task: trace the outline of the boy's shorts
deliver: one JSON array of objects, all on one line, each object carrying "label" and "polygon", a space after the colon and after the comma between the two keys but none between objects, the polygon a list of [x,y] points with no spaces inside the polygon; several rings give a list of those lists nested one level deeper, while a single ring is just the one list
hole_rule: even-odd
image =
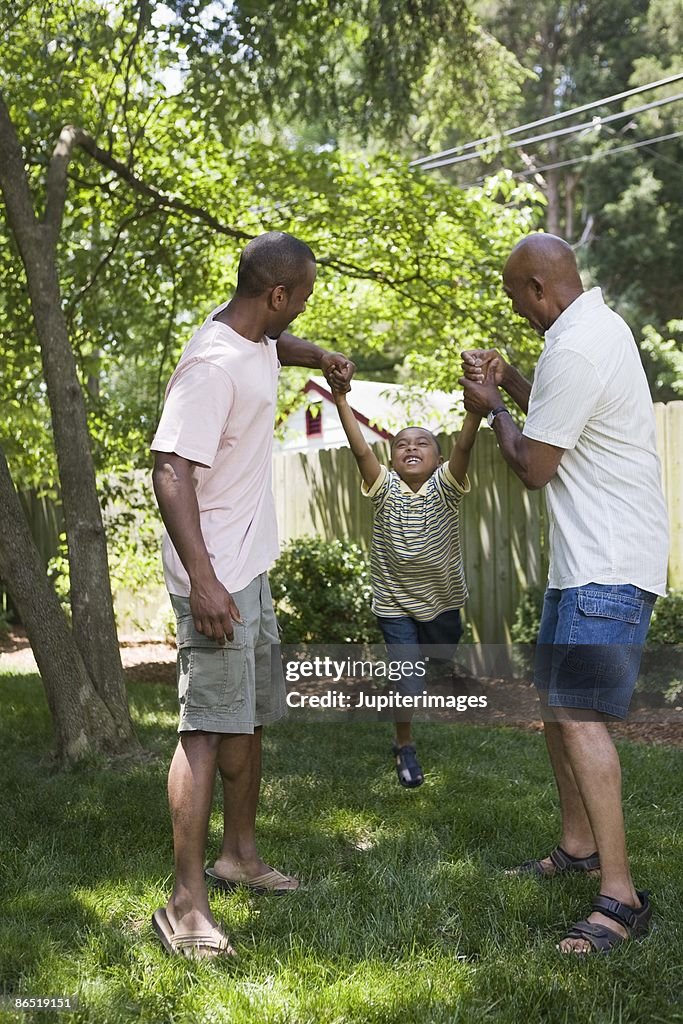
[{"label": "boy's shorts", "polygon": [[633,585],[606,585],[590,583],[580,587],[560,590],[551,588],[546,591],[535,655],[534,680],[540,696],[549,706],[591,710],[622,719],[626,717],[637,679],[643,649],[656,596]]},{"label": "boy's shorts", "polygon": [[279,650],[279,638],[267,576],[265,571],[232,597],[244,622],[235,622],[233,640],[220,643],[198,632],[194,627],[188,597],[170,595],[177,622],[177,669],[180,716],[178,732],[202,732],[234,734],[253,734],[255,728],[278,720],[286,714],[286,691]]},{"label": "boy's shorts", "polygon": [[[463,630],[459,608],[443,612],[430,621],[419,621],[408,616],[377,616],[377,622],[387,646],[387,654],[390,659],[407,664],[423,663],[426,659],[431,661],[449,663],[454,655]],[[404,696],[414,696],[422,693],[425,687],[425,675],[419,672],[403,672],[396,686],[397,692]]]}]

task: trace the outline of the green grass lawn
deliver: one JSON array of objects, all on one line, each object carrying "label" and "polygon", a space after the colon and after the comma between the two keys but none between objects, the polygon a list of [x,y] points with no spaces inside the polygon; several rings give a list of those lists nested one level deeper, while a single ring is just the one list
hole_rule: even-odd
[{"label": "green grass lawn", "polygon": [[[212,902],[240,955],[237,963],[195,962],[167,957],[150,926],[151,913],[165,902],[171,882],[171,841],[165,789],[167,766],[175,743],[176,699],[171,687],[144,685],[131,686],[131,708],[142,742],[158,756],[127,771],[94,764],[55,774],[49,761],[50,725],[39,678],[4,675],[0,683],[0,991],[37,996],[79,994],[81,1008],[74,1014],[0,1012],[2,1021],[207,1022],[298,1024],[476,1022],[614,1024],[683,1021],[683,840],[681,808],[682,751],[622,743],[627,817],[635,881],[651,891],[659,927],[644,943],[624,946],[606,958],[564,959],[554,949],[563,927],[586,913],[596,882],[583,878],[549,881],[506,879],[500,868],[551,849],[559,822],[542,736],[513,730],[441,725],[416,726],[428,783],[413,793],[399,788],[389,764],[389,725],[286,722],[267,731],[259,833],[262,853],[274,866],[302,876],[306,889],[288,897],[214,896]],[[222,830],[217,790],[208,856],[216,850]]]}]

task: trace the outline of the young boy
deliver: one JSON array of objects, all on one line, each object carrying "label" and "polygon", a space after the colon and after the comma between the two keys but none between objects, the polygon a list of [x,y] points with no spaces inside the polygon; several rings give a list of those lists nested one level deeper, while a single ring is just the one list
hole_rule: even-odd
[{"label": "young boy", "polygon": [[[395,657],[402,661],[422,659],[420,644],[454,648],[462,633],[459,609],[465,604],[467,593],[459,534],[459,506],[462,496],[471,489],[466,472],[481,417],[468,412],[447,464],[444,460],[434,435],[424,427],[408,426],[395,435],[391,447],[391,470],[381,465],[364,437],[344,394],[334,391],[334,401],[363,480],[362,491],[373,503],[374,525],[371,555],[372,607],[392,659],[392,649],[400,645]],[[396,712],[394,753],[399,783],[408,788],[418,787],[425,781],[412,738],[410,712]],[[402,696],[423,692],[423,679],[403,675],[397,687]]]}]

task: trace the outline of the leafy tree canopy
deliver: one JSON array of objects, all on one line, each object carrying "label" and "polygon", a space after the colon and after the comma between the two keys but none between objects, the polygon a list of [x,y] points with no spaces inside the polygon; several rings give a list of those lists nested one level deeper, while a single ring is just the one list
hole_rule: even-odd
[{"label": "leafy tree canopy", "polygon": [[[606,124],[598,124],[578,135],[551,140],[505,156],[508,166],[517,169],[542,167],[589,156],[581,162],[543,170],[535,179],[548,198],[546,227],[574,243],[587,278],[601,285],[640,338],[642,326],[650,322],[659,332],[683,313],[683,232],[680,167],[683,160],[683,139],[676,138],[624,152],[615,152],[630,144],[680,132],[681,100]],[[511,123],[519,124],[662,79],[683,70],[683,0],[627,0],[619,4],[601,0],[589,4],[570,0],[559,4],[546,0],[479,0],[475,9],[485,25],[533,74],[524,84],[519,105]],[[636,107],[683,92],[683,83],[678,81],[572,119],[578,121]],[[548,131],[572,123],[568,120],[547,126]],[[647,346],[641,346],[646,364],[652,355]],[[467,163],[469,178],[476,177]]]},{"label": "leafy tree canopy", "polygon": [[[399,360],[410,353],[413,379],[449,388],[456,385],[460,348],[492,344],[533,352],[537,342],[513,317],[499,285],[499,271],[509,247],[533,225],[539,196],[531,189],[501,181],[487,189],[462,192],[445,183],[411,173],[401,155],[383,153],[373,112],[374,145],[362,151],[349,133],[343,145],[320,143],[321,114],[309,138],[281,128],[279,117],[301,102],[295,124],[306,120],[309,75],[322,96],[320,65],[338,45],[340,54],[329,92],[311,104],[329,118],[339,109],[341,124],[358,127],[357,138],[371,129],[359,112],[362,78],[349,74],[354,60],[364,67],[380,44],[389,55],[395,24],[373,31],[383,6],[333,3],[286,5],[285,18],[273,19],[274,5],[139,5],[135,19],[123,5],[85,0],[28,5],[7,28],[0,83],[24,147],[38,208],[45,193],[47,163],[64,124],[75,123],[99,145],[75,149],[59,249],[59,270],[72,340],[88,401],[94,448],[101,469],[146,459],[168,375],[191,330],[232,288],[237,257],[246,239],[265,230],[284,229],[307,239],[320,259],[320,272],[313,303],[294,329],[322,344],[347,351],[361,362],[388,350]],[[1,401],[9,411],[7,453],[24,484],[52,478],[48,418],[24,285],[11,239],[7,234],[0,258],[0,293],[5,315],[0,341],[12,372],[3,376]],[[414,92],[399,95],[395,106],[416,126],[415,89],[420,75],[434,75],[440,47],[460,31],[464,55],[453,57],[453,93],[471,58],[465,42],[476,34],[467,12],[448,8],[449,30],[417,13],[406,29],[410,3],[404,16],[407,78]],[[389,126],[389,98],[380,96],[370,104]],[[273,64],[285,78],[268,77]],[[305,97],[293,95],[296,80]]]}]

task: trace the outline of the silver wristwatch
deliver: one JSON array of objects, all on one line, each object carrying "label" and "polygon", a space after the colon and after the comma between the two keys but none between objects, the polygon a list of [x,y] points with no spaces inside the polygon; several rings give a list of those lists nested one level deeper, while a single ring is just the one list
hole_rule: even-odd
[{"label": "silver wristwatch", "polygon": [[487,416],[487,422],[488,426],[492,428],[495,418],[500,414],[504,412],[508,412],[506,405],[500,405],[494,409],[489,412]]}]

